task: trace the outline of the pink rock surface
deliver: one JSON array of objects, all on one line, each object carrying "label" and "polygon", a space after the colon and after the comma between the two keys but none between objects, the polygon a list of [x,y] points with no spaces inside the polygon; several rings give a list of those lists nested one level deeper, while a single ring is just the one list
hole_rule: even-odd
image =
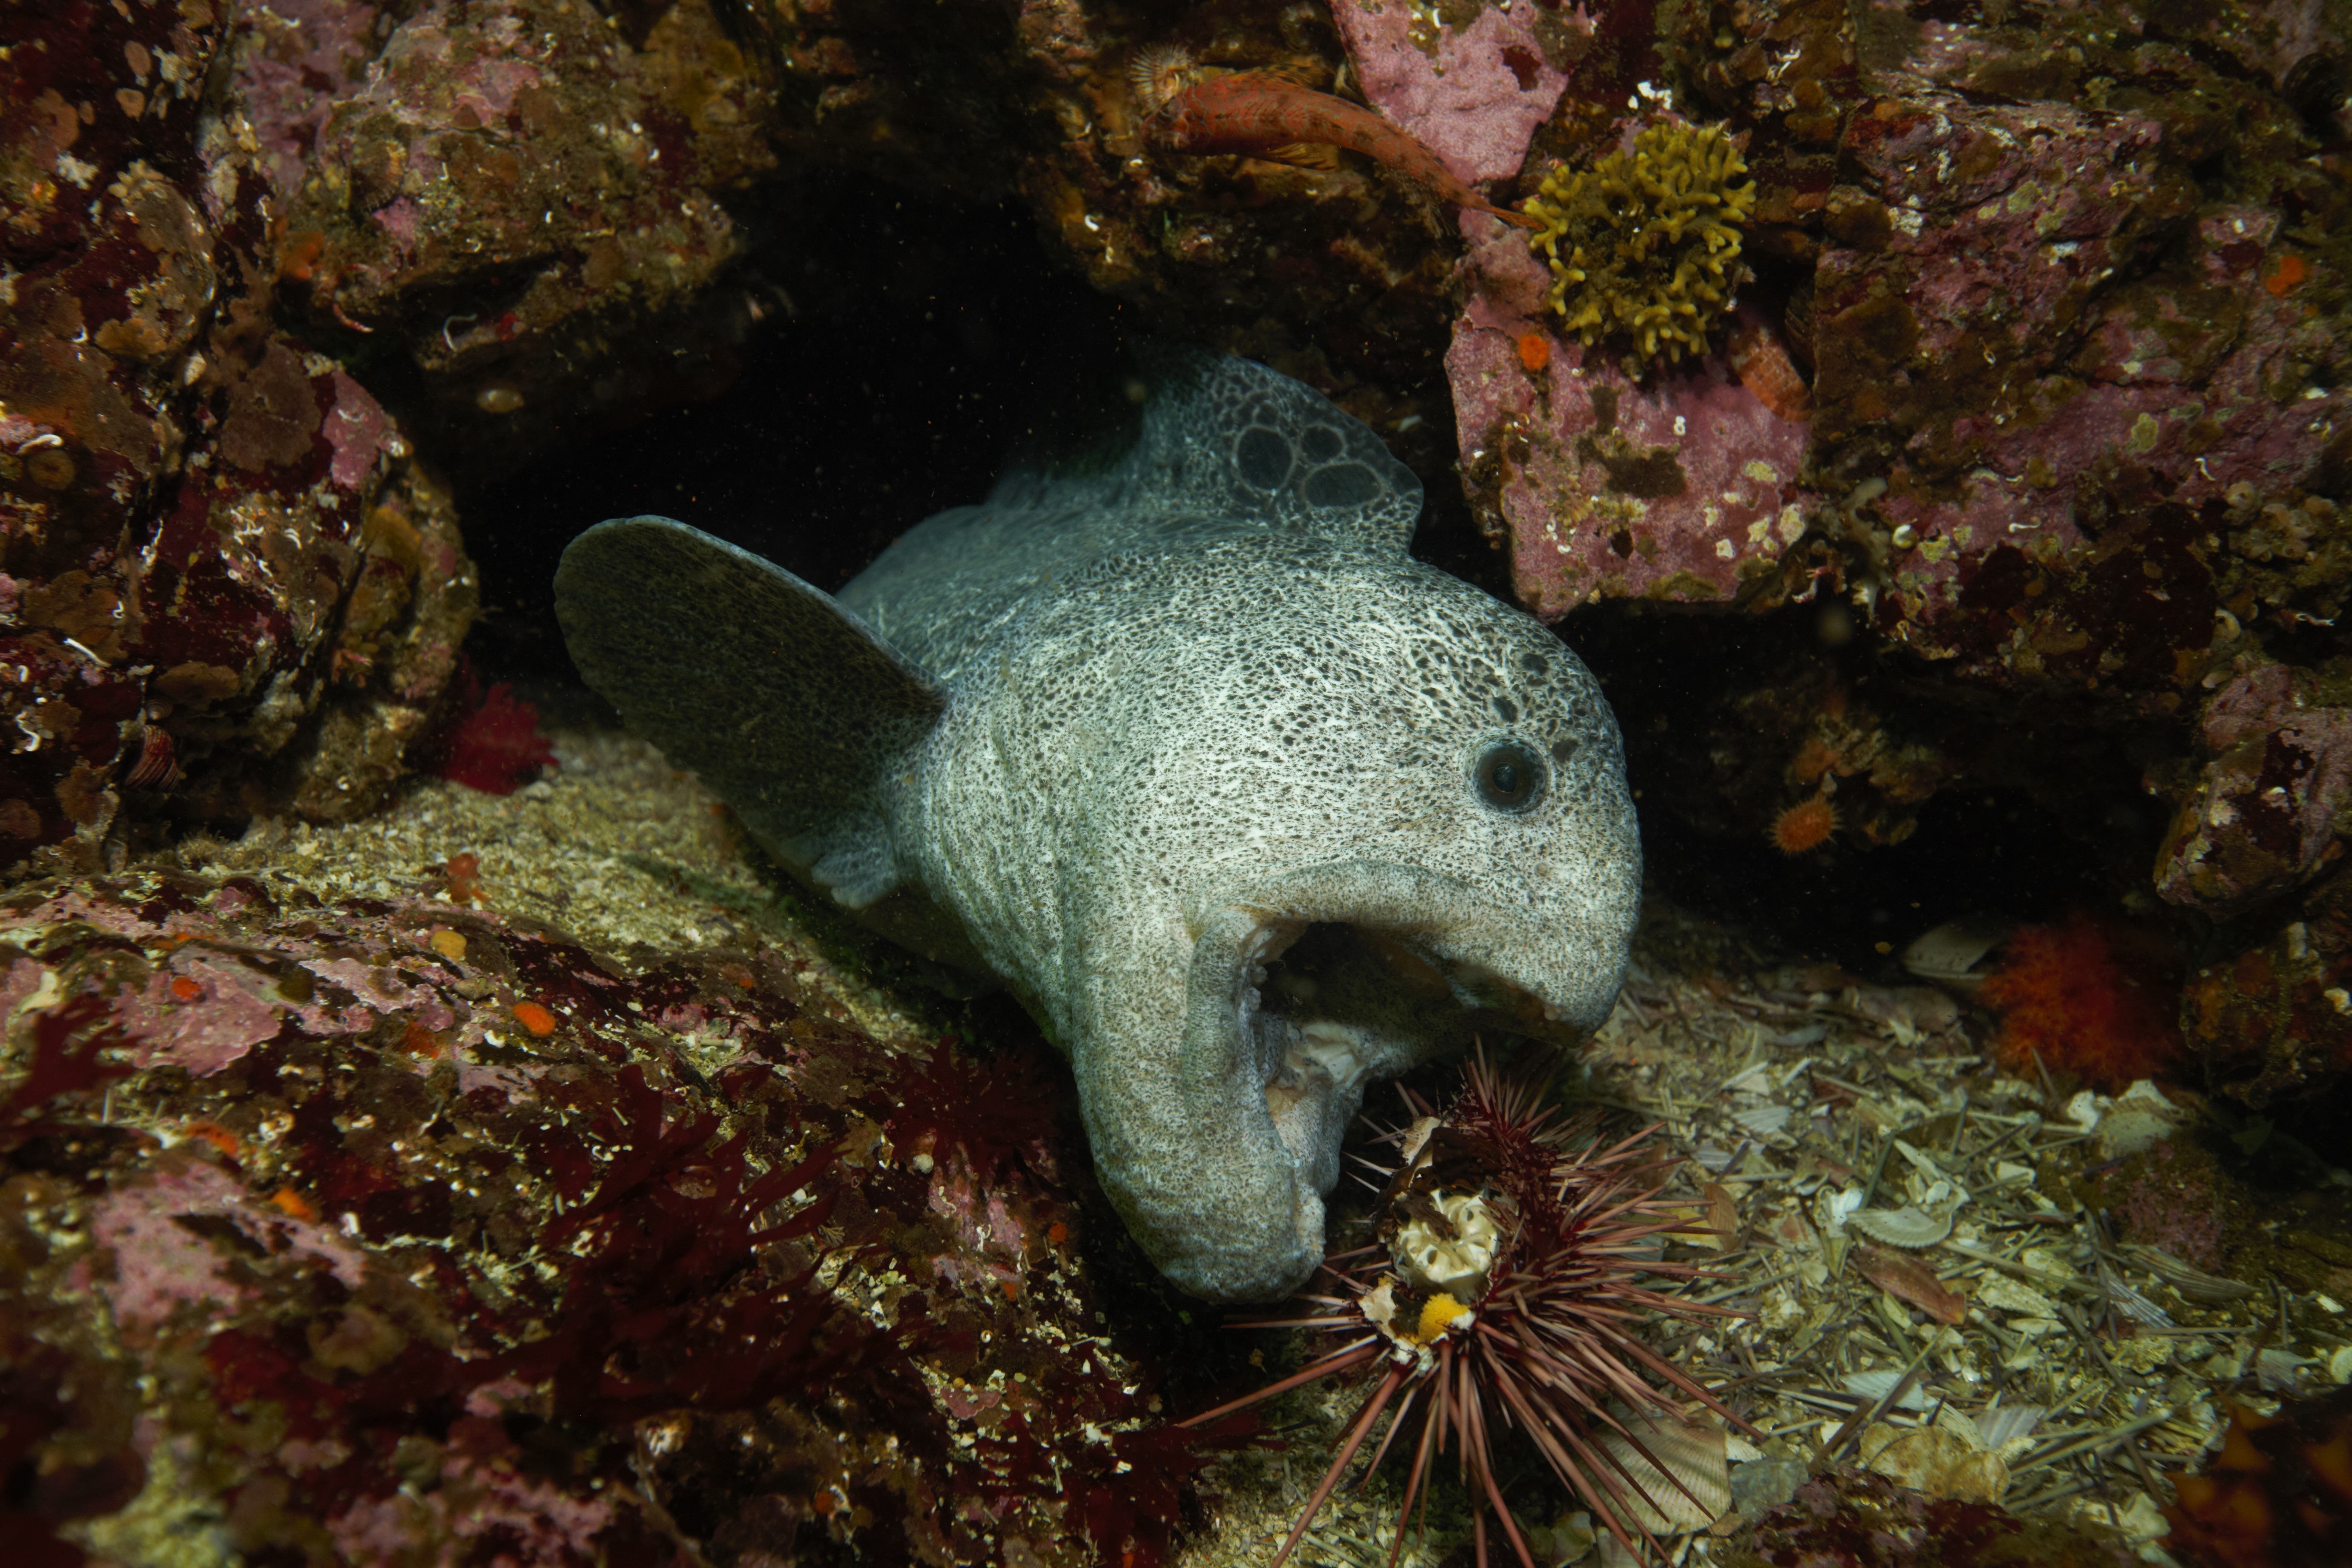
[{"label": "pink rock surface", "polygon": [[[596,1561],[596,1536],[614,1523],[614,1508],[603,1500],[572,1496],[548,1483],[517,1473],[525,1457],[499,1433],[477,1436],[476,1445],[492,1450],[485,1456],[461,1452],[454,1442],[442,1465],[437,1486],[421,1495],[406,1490],[378,1499],[362,1499],[327,1522],[327,1528],[346,1562],[390,1562],[439,1543],[484,1542],[499,1550],[495,1562],[562,1563]],[[453,1550],[442,1561],[457,1560]]]},{"label": "pink rock surface", "polygon": [[189,949],[152,974],[142,994],[124,999],[121,1010],[127,1029],[140,1043],[132,1059],[140,1066],[177,1065],[199,1079],[217,1073],[247,1054],[254,1046],[276,1037],[284,1020],[284,1009],[266,997],[271,980],[226,954]]},{"label": "pink rock surface", "polygon": [[[813,952],[764,946],[625,964],[498,915],[415,897],[331,904],[306,892],[280,906],[262,881],[140,872],[0,897],[0,932],[21,954],[0,970],[0,997],[18,1009],[0,1043],[0,1153],[12,1161],[0,1345],[16,1388],[80,1419],[32,1429],[26,1465],[70,1480],[79,1518],[120,1513],[159,1455],[181,1456],[188,1506],[205,1509],[229,1553],[417,1563],[665,1563],[692,1553],[670,1519],[692,1519],[712,1562],[806,1562],[831,1550],[824,1516],[858,1520],[860,1561],[986,1563],[1012,1531],[1070,1543],[1024,1563],[1161,1563],[1202,1457],[1244,1429],[1201,1437],[1166,1423],[1210,1396],[1103,1331],[1087,1227],[1098,1222],[1066,1075],[1034,1039],[977,1059],[909,1031],[886,1041],[858,1031],[803,980]],[[239,972],[295,994],[275,1035],[205,1077],[164,1059],[131,1066],[152,980],[188,1014],[235,1011]],[[397,1010],[363,1034],[320,1031],[310,1012],[356,995]],[[506,1022],[527,994],[562,1021],[524,1046]],[[436,930],[467,937],[464,961],[428,945]],[[498,1078],[464,1071],[478,1051],[499,1055]],[[572,1432],[554,1464],[533,1433]],[[68,1170],[31,1169],[36,1150],[79,1161]],[[779,1509],[780,1489],[835,1505]],[[1139,1472],[1160,1500],[1129,1502]]]},{"label": "pink rock surface", "polygon": [[1366,98],[1389,119],[1432,148],[1456,175],[1476,184],[1517,175],[1535,130],[1549,117],[1570,79],[1550,62],[1535,34],[1535,6],[1508,11],[1482,8],[1465,29],[1441,23],[1433,31],[1412,8],[1391,0],[1339,0],[1332,9]]},{"label": "pink rock surface", "polygon": [[2352,797],[2352,709],[2326,704],[2309,674],[2271,664],[2241,676],[2218,691],[2204,713],[2200,735],[2210,756],[2179,814],[2158,858],[2155,877],[2158,892],[2169,901],[2226,911],[2282,892],[2310,878],[2328,862],[2337,814]]},{"label": "pink rock surface", "polygon": [[[2197,6],[2170,9],[2158,28],[2137,17],[2128,26],[2155,41],[2139,43],[2140,52],[2161,58],[2186,45],[2210,56],[2234,56],[2242,68],[2280,79],[2311,54],[2335,45],[2341,20],[2330,22],[2328,0],[2205,0]],[[1869,0],[1866,7],[1913,32],[1906,65],[1929,79],[1958,86],[1999,80],[2001,66],[2049,38],[2012,11],[2008,27],[1980,13],[1924,17],[1906,0]],[[2061,13],[2060,25],[2080,21],[2101,8],[2082,0],[2063,0],[2047,9]],[[2149,6],[2133,7],[2144,16]]]},{"label": "pink rock surface", "polygon": [[249,1292],[233,1279],[220,1250],[185,1219],[225,1221],[255,1250],[314,1264],[348,1289],[360,1285],[364,1267],[359,1251],[331,1231],[286,1214],[249,1195],[236,1182],[209,1164],[166,1155],[151,1181],[130,1184],[112,1192],[92,1211],[91,1237],[111,1258],[111,1276],[100,1287],[119,1326],[140,1335],[153,1331],[183,1306],[205,1304],[231,1310],[249,1300]]},{"label": "pink rock surface", "polygon": [[[280,199],[290,196],[301,184],[310,151],[346,83],[357,76],[370,52],[377,22],[376,7],[346,0],[274,0],[270,5],[250,10],[248,29],[237,40],[233,79],[240,107],[261,150],[260,170]],[[224,213],[215,197],[214,217]]]},{"label": "pink rock surface", "polygon": [[[2352,405],[2343,389],[2305,385],[2301,365],[2326,361],[2326,329],[2294,289],[2264,287],[2284,262],[2275,214],[2247,206],[2210,208],[2167,236],[2168,205],[2181,197],[2159,177],[2162,131],[2152,120],[2051,104],[1985,105],[1927,90],[1889,113],[1856,120],[1846,151],[1854,183],[1838,191],[1816,277],[1817,401],[1832,440],[1881,429],[1901,444],[1874,510],[1889,547],[1874,607],[1880,630],[1934,658],[1962,657],[1979,672],[2168,685],[2179,653],[2208,646],[2216,607],[2200,510],[2242,483],[2267,496],[2307,483]],[[2063,595],[2028,581],[2045,573],[2065,578]]]},{"label": "pink rock surface", "polygon": [[1729,598],[1745,579],[1769,568],[1803,533],[1813,496],[1794,481],[1805,451],[1805,425],[1778,416],[1737,379],[1720,354],[1639,380],[1627,377],[1612,353],[1552,336],[1538,316],[1546,275],[1520,236],[1504,235],[1481,247],[1472,260],[1478,287],[1455,327],[1446,361],[1462,443],[1462,461],[1491,530],[1507,532],[1515,592],[1538,616],[1553,619],[1590,598],[1639,596],[1705,601]]},{"label": "pink rock surface", "polygon": [[[2352,395],[2306,367],[2331,363],[2328,323],[2311,302],[2306,261],[2271,208],[2194,203],[2164,165],[2166,130],[2151,118],[2053,103],[1974,102],[1913,79],[1850,121],[1811,293],[1813,424],[1782,418],[1736,383],[1721,357],[1628,381],[1608,342],[1595,354],[1545,334],[1544,270],[1514,235],[1491,239],[1472,254],[1472,298],[1448,354],[1465,473],[1493,530],[1507,534],[1519,596],[1547,617],[1596,596],[1635,595],[1697,602],[1727,600],[1799,541],[1840,540],[1846,584],[1884,636],[1978,678],[2116,684],[2177,708],[2183,664],[2235,630],[2221,608],[2326,618],[2293,597],[2312,584],[2273,569],[2249,592],[2246,568],[2215,553],[2221,513],[2295,500],[2323,468],[2332,435],[2352,425]],[[1775,593],[1798,591],[1805,576],[1785,574]]]},{"label": "pink rock surface", "polygon": [[338,487],[358,489],[381,458],[402,456],[406,448],[390,417],[372,395],[340,369],[331,372],[334,400],[322,426],[322,433],[332,451],[329,473]]}]

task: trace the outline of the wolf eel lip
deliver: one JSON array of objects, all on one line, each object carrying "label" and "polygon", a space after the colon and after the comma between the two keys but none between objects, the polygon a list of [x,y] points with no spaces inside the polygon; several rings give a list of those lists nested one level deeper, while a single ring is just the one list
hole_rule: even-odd
[{"label": "wolf eel lip", "polygon": [[1097,1117],[1126,1161],[1115,1167],[1115,1196],[1169,1277],[1192,1293],[1222,1300],[1275,1300],[1304,1284],[1324,1255],[1323,1195],[1338,1184],[1341,1143],[1370,1084],[1506,1032],[1571,1043],[1601,1020],[1614,994],[1618,968],[1583,973],[1578,911],[1503,904],[1460,879],[1408,865],[1364,861],[1296,868],[1186,910],[1190,951],[1181,1037],[1175,1052],[1132,1073]]},{"label": "wolf eel lip", "polygon": [[[1482,1026],[1575,1043],[1593,1026],[1570,1016],[1577,1007],[1545,995],[1538,980],[1512,976],[1463,952],[1426,921],[1365,919],[1360,909],[1292,909],[1279,912],[1242,907],[1255,922],[1239,952],[1229,956],[1234,1022],[1245,1029],[1254,1015],[1273,1011],[1301,1020],[1328,1013],[1326,977],[1337,967],[1347,1004],[1394,1016],[1402,1010],[1428,1017],[1450,1010]],[[1204,951],[1195,958],[1216,962]]]},{"label": "wolf eel lip", "polygon": [[[1326,895],[1239,904],[1232,912],[1249,922],[1239,942],[1214,952],[1205,943],[1195,961],[1230,966],[1223,990],[1230,999],[1228,1047],[1261,1088],[1279,1140],[1316,1192],[1328,1191],[1338,1178],[1338,1145],[1370,1082],[1468,1047],[1475,1036],[1513,1033],[1570,1043],[1580,1036],[1559,1002],[1461,949],[1490,947],[1478,935],[1511,928],[1509,916],[1478,908],[1474,891],[1456,880],[1412,868],[1348,868],[1330,877]],[[1540,962],[1539,951],[1517,955]]]}]

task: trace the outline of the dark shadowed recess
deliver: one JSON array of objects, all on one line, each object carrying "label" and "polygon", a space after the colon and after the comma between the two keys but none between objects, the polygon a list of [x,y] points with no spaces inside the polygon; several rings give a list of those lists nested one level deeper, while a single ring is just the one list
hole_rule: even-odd
[{"label": "dark shadowed recess", "polygon": [[[676,517],[763,553],[822,588],[838,588],[906,528],[940,509],[979,501],[1009,462],[1077,448],[1132,415],[1129,342],[1143,330],[1137,310],[1098,294],[1040,242],[1032,216],[1016,205],[963,209],[866,182],[846,181],[776,204],[745,277],[790,304],[741,347],[741,369],[718,395],[620,424],[585,426],[511,477],[467,485],[458,495],[468,545],[481,563],[488,614],[469,647],[485,680],[512,679],[555,718],[591,715],[552,620],[550,582],[563,544],[598,520],[649,512]],[[1760,668],[1833,657],[1856,686],[1900,695],[1904,675],[1863,637],[1833,649],[1819,647],[1809,606],[1759,619],[1612,605],[1573,615],[1559,629],[1602,677],[1626,731],[1654,888],[1699,912],[1789,942],[1791,951],[1891,978],[1893,952],[1937,921],[1972,910],[2054,920],[2073,907],[2112,908],[2121,889],[2142,885],[2162,820],[2138,791],[2135,737],[2116,735],[2106,773],[2087,778],[2072,760],[2060,766],[2063,801],[2028,777],[1948,789],[1924,810],[1916,836],[1894,848],[1860,847],[1848,839],[1792,861],[1752,831],[1708,822],[1703,793],[1707,730]],[[1414,544],[1422,558],[1507,596],[1499,558],[1479,535],[1450,474],[1425,474],[1431,501]],[[1942,731],[1941,714],[1918,708],[1923,731]]]},{"label": "dark shadowed recess", "polygon": [[[1831,612],[1836,634],[1825,640],[1822,608],[1801,604],[1759,617],[1613,602],[1571,614],[1558,628],[1599,676],[1622,729],[1643,837],[1648,888],[1700,914],[1733,925],[1785,959],[1827,959],[1882,983],[1905,979],[1896,957],[1915,937],[1948,920],[1978,913],[2027,922],[2062,920],[2074,909],[2111,912],[2147,879],[2167,819],[2139,784],[2152,751],[2175,743],[2160,731],[2086,733],[2080,712],[2002,694],[1975,693],[1934,682],[1921,661],[1851,629],[1851,617]],[[1863,845],[1850,829],[1810,854],[1786,857],[1765,839],[1766,821],[1720,812],[1716,749],[1744,719],[1733,705],[1779,672],[1805,673],[1825,661],[1899,733],[1947,744],[1963,770],[1920,809],[1916,832],[1895,846]],[[1770,748],[1769,737],[1740,742],[1739,752]]]},{"label": "dark shadowed recess", "polygon": [[[1006,467],[1087,449],[1134,416],[1131,343],[1170,327],[1097,291],[1040,240],[1033,216],[1018,204],[963,208],[867,181],[845,180],[743,208],[737,219],[758,238],[737,282],[779,310],[736,352],[741,362],[716,395],[624,422],[585,420],[555,448],[497,479],[457,480],[466,540],[482,569],[487,613],[468,648],[487,678],[517,681],[536,700],[564,708],[563,688],[577,685],[551,614],[551,581],[561,550],[578,531],[607,518],[650,512],[674,517],[762,553],[823,589],[838,588],[910,525],[942,509],[981,501]],[[1431,501],[1414,546],[1423,558],[1507,596],[1499,559],[1479,536],[1449,469],[1423,473]],[[683,331],[676,353],[698,363],[708,343]],[[1450,428],[1430,449],[1451,452]],[[681,385],[720,379],[682,374]]]},{"label": "dark shadowed recess", "polygon": [[717,397],[663,409],[629,424],[584,425],[520,473],[458,491],[467,541],[482,569],[488,613],[468,647],[487,674],[535,687],[574,680],[551,614],[551,581],[560,552],[573,535],[603,519],[652,512],[676,518],[765,554],[821,588],[838,588],[907,527],[940,509],[982,500],[1002,468],[1050,429],[1106,419],[1121,389],[1126,312],[1043,251],[1031,216],[1015,205],[961,209],[867,183],[847,183],[793,201],[793,227],[759,247],[749,271],[790,304],[740,349],[741,370]]}]

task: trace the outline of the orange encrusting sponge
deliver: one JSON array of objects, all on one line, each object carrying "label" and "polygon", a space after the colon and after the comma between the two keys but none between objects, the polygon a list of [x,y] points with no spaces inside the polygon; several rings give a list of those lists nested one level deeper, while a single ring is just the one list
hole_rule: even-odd
[{"label": "orange encrusting sponge", "polygon": [[1991,1049],[2002,1068],[2020,1076],[2033,1076],[2036,1058],[2052,1072],[2067,1072],[2103,1089],[2117,1089],[2138,1079],[2161,1076],[2177,1060],[2182,1048],[2177,1023],[2177,987],[2167,979],[2161,959],[2144,937],[2078,912],[2062,925],[2021,928],[2006,942],[2002,960],[1982,986],[1981,999],[2003,1016]]},{"label": "orange encrusting sponge", "polygon": [[2287,1404],[2268,1418],[2236,1405],[2222,1447],[2206,1460],[2202,1473],[2175,1477],[2178,1502],[2162,1510],[2172,1529],[2165,1545],[2176,1555],[2202,1568],[2273,1568],[2352,1561],[2352,1390],[2341,1390]]}]

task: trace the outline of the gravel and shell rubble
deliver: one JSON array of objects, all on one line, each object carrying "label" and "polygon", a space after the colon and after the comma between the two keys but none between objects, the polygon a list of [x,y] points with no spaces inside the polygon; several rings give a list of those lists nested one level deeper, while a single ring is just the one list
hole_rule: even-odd
[{"label": "gravel and shell rubble", "polygon": [[[1686,1162],[1668,1192],[1687,1199],[1693,1229],[1676,1235],[1668,1256],[1713,1262],[1724,1281],[1691,1294],[1755,1314],[1728,1327],[1675,1324],[1653,1342],[1744,1412],[1761,1439],[1696,1428],[1675,1466],[1693,1492],[1724,1505],[1704,1519],[1679,1496],[1651,1520],[1679,1564],[1730,1562],[1755,1523],[1824,1466],[1857,1466],[1932,1497],[1995,1505],[2033,1525],[2063,1526],[2162,1564],[2169,1474],[2198,1468],[2222,1436],[2232,1403],[2259,1414],[2352,1380],[2352,1270],[2322,1267],[2318,1289],[2212,1274],[2151,1247],[2127,1244],[2074,1193],[2077,1183],[2171,1138],[2193,1136],[2201,1113],[2195,1095],[2137,1082],[2120,1094],[2065,1093],[2000,1073],[1981,1049],[1988,1021],[1934,987],[1868,984],[1829,965],[1770,965],[1671,910],[1652,910],[1620,1005],[1588,1053],[1588,1097],[1649,1122]],[[1321,1470],[1319,1423],[1337,1436],[1356,1401],[1342,1390],[1291,1408],[1290,1457],[1235,1456],[1221,1462],[1225,1478],[1255,1466],[1271,1484],[1233,1491],[1207,1563],[1261,1561],[1285,1536]],[[1351,1566],[1386,1563],[1396,1521],[1393,1477],[1336,1497],[1300,1546],[1299,1562]],[[1626,1561],[1588,1515],[1563,1502],[1557,1516],[1519,1519],[1555,1563]],[[1436,1564],[1456,1544],[1439,1507],[1401,1561]],[[2331,1172],[2335,1208],[2352,1177]]]},{"label": "gravel and shell rubble", "polygon": [[[2322,1257],[2243,1280],[2122,1239],[2082,1196],[2083,1183],[2168,1140],[2194,1138],[2207,1111],[2194,1094],[2137,1083],[2112,1097],[2004,1076],[1985,1057],[1986,1018],[1932,986],[1872,984],[1831,965],[1770,962],[1729,934],[1659,907],[1645,921],[1625,991],[1566,1095],[1612,1110],[1625,1130],[1649,1122],[1683,1162],[1668,1190],[1690,1213],[1667,1255],[1719,1268],[1722,1280],[1694,1294],[1754,1314],[1736,1323],[1671,1326],[1654,1342],[1741,1410],[1759,1436],[1694,1427],[1661,1437],[1680,1480],[1710,1507],[1675,1506],[1649,1520],[1680,1564],[1730,1562],[1753,1526],[1825,1466],[1857,1466],[1930,1496],[1995,1505],[2028,1521],[2084,1531],[2162,1563],[2167,1473],[2194,1468],[2220,1439],[2233,1403],[2257,1412],[2352,1381],[2352,1271]],[[562,731],[550,776],[504,798],[421,780],[386,814],[344,826],[259,824],[238,842],[187,837],[171,854],[185,869],[245,875],[325,900],[444,899],[469,885],[503,920],[541,922],[604,951],[646,959],[757,941],[804,962],[803,976],[882,1043],[938,1038],[943,1017],[871,944],[762,879],[713,799],[640,742],[620,734]],[[1209,1468],[1209,1515],[1181,1560],[1203,1566],[1263,1561],[1289,1531],[1356,1400],[1351,1389],[1315,1389],[1276,1404],[1268,1427],[1284,1445],[1228,1454]],[[1337,1495],[1301,1545],[1299,1562],[1385,1563],[1395,1526],[1395,1467]],[[1614,1562],[1620,1549],[1530,1473],[1511,1492],[1524,1527],[1553,1563]],[[1442,1490],[1402,1562],[1433,1564],[1464,1541],[1467,1513]],[[1269,1335],[1257,1355],[1271,1379],[1297,1348]],[[2321,1196],[2337,1211],[2351,1176],[2329,1172]],[[2263,1215],[2253,1225],[2285,1231],[2294,1216]]]}]

